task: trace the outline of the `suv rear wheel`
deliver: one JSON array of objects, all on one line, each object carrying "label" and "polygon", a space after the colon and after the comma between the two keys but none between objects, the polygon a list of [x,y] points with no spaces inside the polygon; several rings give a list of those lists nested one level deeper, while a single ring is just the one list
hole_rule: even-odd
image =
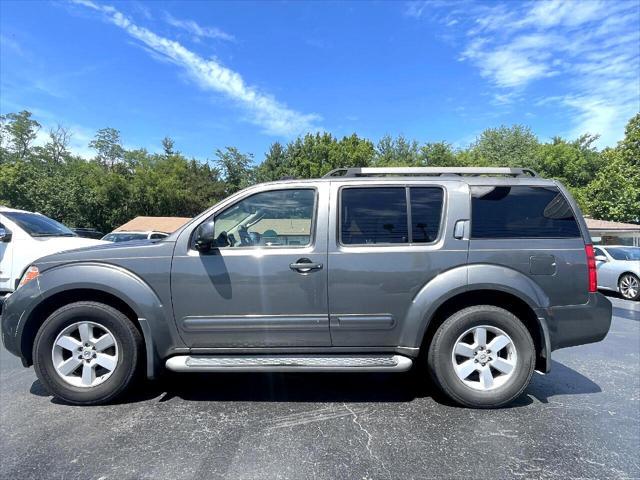
[{"label": "suv rear wheel", "polygon": [[531,379],[535,363],[535,348],[530,334],[520,320],[507,310],[487,305],[466,308],[452,315],[437,329],[430,346],[428,356],[429,371],[437,386],[449,397],[456,402],[465,406],[480,408],[492,408],[504,405],[521,395]]},{"label": "suv rear wheel", "polygon": [[34,351],[34,368],[39,379],[47,390],[53,395],[69,403],[81,405],[99,404],[109,402],[125,391],[139,369],[142,340],[140,333],[128,318],[121,312],[107,305],[95,302],[76,302],[60,308],[50,315],[39,330],[35,340]]}]

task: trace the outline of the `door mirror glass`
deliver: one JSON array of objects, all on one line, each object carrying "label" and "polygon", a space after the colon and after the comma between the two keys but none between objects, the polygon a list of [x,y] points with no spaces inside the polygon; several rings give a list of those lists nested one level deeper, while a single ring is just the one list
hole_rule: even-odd
[{"label": "door mirror glass", "polygon": [[213,220],[209,220],[199,226],[197,229],[195,237],[195,248],[199,251],[208,251],[215,247],[216,243],[214,233],[214,224]]},{"label": "door mirror glass", "polygon": [[602,255],[596,255],[595,258],[596,261],[601,262],[606,262],[608,261],[606,256]]},{"label": "door mirror glass", "polygon": [[0,227],[0,242],[7,243],[5,242],[10,242],[12,237],[12,233],[8,230],[3,227]]}]

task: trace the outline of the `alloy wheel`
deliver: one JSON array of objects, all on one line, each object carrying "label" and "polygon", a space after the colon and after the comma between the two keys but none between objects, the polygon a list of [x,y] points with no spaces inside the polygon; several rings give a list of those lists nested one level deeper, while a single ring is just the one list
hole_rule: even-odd
[{"label": "alloy wheel", "polygon": [[502,330],[493,326],[481,325],[469,329],[462,334],[455,343],[451,358],[456,375],[465,385],[473,389],[483,391],[493,390],[502,386],[513,376],[518,361],[516,348],[511,338]]},{"label": "alloy wheel", "polygon": [[624,274],[620,280],[619,284],[620,292],[623,297],[627,299],[635,299],[640,291],[640,282],[637,277],[631,274]]},{"label": "alloy wheel", "polygon": [[57,337],[52,347],[52,355],[53,365],[57,374],[67,383],[76,387],[90,388],[102,383],[112,375],[118,363],[118,347],[114,335],[105,327],[97,323],[88,321],[76,322],[63,329]]}]

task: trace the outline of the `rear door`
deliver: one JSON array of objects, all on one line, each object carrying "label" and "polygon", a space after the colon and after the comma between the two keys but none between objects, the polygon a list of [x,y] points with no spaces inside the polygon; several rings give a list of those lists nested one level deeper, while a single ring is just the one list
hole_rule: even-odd
[{"label": "rear door", "polygon": [[461,182],[369,180],[356,183],[346,181],[331,183],[331,206],[336,206],[331,216],[329,232],[329,304],[332,344],[336,346],[368,346],[393,347],[401,345],[401,336],[409,308],[420,290],[441,272],[466,264],[468,240],[453,238],[455,221],[468,219],[468,188]]},{"label": "rear door", "polygon": [[327,211],[329,184],[285,184],[254,191],[226,206],[214,215],[216,238],[224,233],[229,239],[229,244],[205,253],[194,250],[192,242],[193,228],[185,229],[178,240],[172,266],[171,283],[174,313],[178,328],[186,344],[193,348],[230,347],[271,347],[330,346],[327,298],[327,258],[326,237]]}]

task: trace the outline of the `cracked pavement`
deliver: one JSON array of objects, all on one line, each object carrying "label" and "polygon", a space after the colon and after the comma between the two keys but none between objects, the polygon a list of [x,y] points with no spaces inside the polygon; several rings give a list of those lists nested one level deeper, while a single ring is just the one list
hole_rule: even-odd
[{"label": "cracked pavement", "polygon": [[640,305],[610,297],[614,305],[614,322],[604,342],[553,352],[553,370],[548,376],[535,375],[525,395],[508,408],[490,411],[464,409],[448,404],[414,372],[401,374],[225,374],[169,376],[160,382],[145,383],[118,404],[98,407],[73,407],[59,404],[44,392],[32,369],[23,369],[18,359],[0,350],[0,478],[95,479],[198,479],[221,478],[245,479],[548,478],[640,478]]}]

